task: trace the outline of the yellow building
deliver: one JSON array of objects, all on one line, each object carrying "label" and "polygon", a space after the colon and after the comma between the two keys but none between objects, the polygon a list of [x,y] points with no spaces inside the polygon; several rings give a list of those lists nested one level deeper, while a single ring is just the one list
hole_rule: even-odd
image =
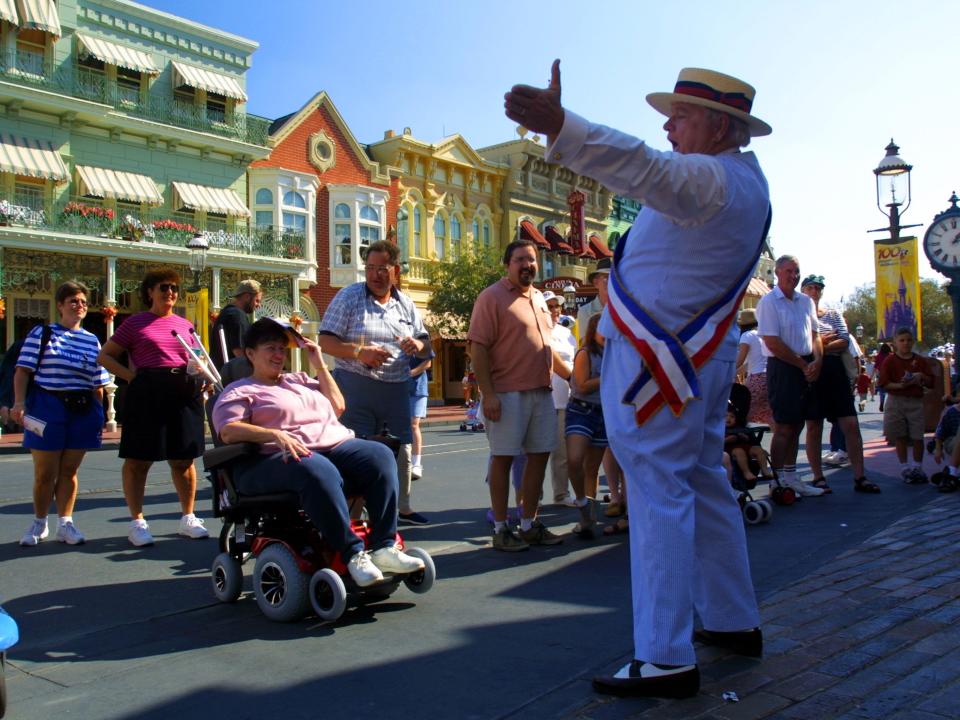
[{"label": "yellow building", "polygon": [[[397,241],[407,268],[403,278],[404,288],[424,314],[429,327],[429,315],[425,310],[433,290],[427,282],[427,269],[430,263],[439,262],[455,257],[466,246],[498,247],[510,240],[503,237],[507,225],[501,202],[507,167],[483,157],[459,135],[452,135],[435,144],[417,140],[407,127],[401,134],[387,131],[383,140],[368,146],[372,158],[399,174],[398,200],[399,204],[396,220]],[[432,400],[455,400],[462,397],[461,382],[466,364],[466,339],[434,337],[436,356],[429,393]]]}]

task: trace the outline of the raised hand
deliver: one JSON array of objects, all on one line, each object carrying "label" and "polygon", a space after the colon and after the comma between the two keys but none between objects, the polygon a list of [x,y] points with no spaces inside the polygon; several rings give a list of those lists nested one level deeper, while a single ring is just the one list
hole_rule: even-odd
[{"label": "raised hand", "polygon": [[504,106],[507,117],[530,130],[547,135],[550,140],[558,134],[563,127],[564,111],[561,102],[560,60],[556,59],[551,67],[551,76],[547,89],[537,88],[527,85],[515,85],[505,96]]}]

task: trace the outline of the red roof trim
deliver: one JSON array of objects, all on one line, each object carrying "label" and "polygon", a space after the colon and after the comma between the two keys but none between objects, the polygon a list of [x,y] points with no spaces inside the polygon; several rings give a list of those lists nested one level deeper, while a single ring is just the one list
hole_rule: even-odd
[{"label": "red roof trim", "polygon": [[520,222],[520,235],[521,239],[531,240],[544,249],[552,249],[550,244],[531,222],[526,220]]},{"label": "red roof trim", "polygon": [[546,237],[550,243],[553,250],[565,254],[573,254],[573,249],[565,240],[553,226],[546,226]]},{"label": "red roof trim", "polygon": [[589,239],[589,244],[595,255],[597,258],[608,257],[612,258],[614,254],[600,239],[597,235],[591,235]]}]

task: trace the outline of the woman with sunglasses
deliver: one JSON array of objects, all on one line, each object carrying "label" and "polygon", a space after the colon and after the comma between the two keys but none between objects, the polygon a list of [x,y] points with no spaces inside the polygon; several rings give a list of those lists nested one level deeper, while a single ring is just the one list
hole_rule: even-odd
[{"label": "woman with sunglasses", "polygon": [[[189,538],[207,538],[209,533],[194,513],[196,472],[193,461],[204,452],[203,383],[199,376],[187,372],[189,355],[174,335],[174,331],[189,344],[193,344],[193,324],[173,312],[180,290],[180,276],[174,269],[148,271],[140,285],[140,298],[149,309],[131,316],[122,323],[100,353],[99,360],[106,369],[129,383],[125,397],[119,456],[125,460],[122,469],[123,489],[132,520],[127,539],[135,546],[152,545],[154,541],[143,513],[143,507],[147,474],[154,461],[168,461],[183,514],[179,524],[179,533]],[[129,366],[122,364],[119,357],[128,353]]]},{"label": "woman with sunglasses", "polygon": [[35,519],[20,541],[20,546],[35,546],[49,535],[47,517],[51,500],[55,499],[59,520],[56,540],[71,545],[83,544],[85,539],[73,522],[73,512],[78,490],[77,472],[87,450],[100,448],[104,418],[101,389],[110,381],[106,371],[96,363],[100,345],[97,337],[80,326],[88,311],[88,288],[79,281],[67,281],[56,290],[55,299],[60,319],[58,323],[36,326],[28,334],[18,359],[14,377],[14,404],[9,415],[16,423],[24,425],[24,447],[30,449],[34,465],[33,495]]}]

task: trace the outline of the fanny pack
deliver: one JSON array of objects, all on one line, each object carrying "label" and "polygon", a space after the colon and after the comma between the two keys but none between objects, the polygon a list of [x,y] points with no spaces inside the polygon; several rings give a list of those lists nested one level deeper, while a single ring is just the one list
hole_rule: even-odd
[{"label": "fanny pack", "polygon": [[37,387],[43,391],[58,398],[62,403],[67,411],[74,414],[86,414],[90,409],[94,401],[93,391],[87,390],[50,391],[38,385]]}]

